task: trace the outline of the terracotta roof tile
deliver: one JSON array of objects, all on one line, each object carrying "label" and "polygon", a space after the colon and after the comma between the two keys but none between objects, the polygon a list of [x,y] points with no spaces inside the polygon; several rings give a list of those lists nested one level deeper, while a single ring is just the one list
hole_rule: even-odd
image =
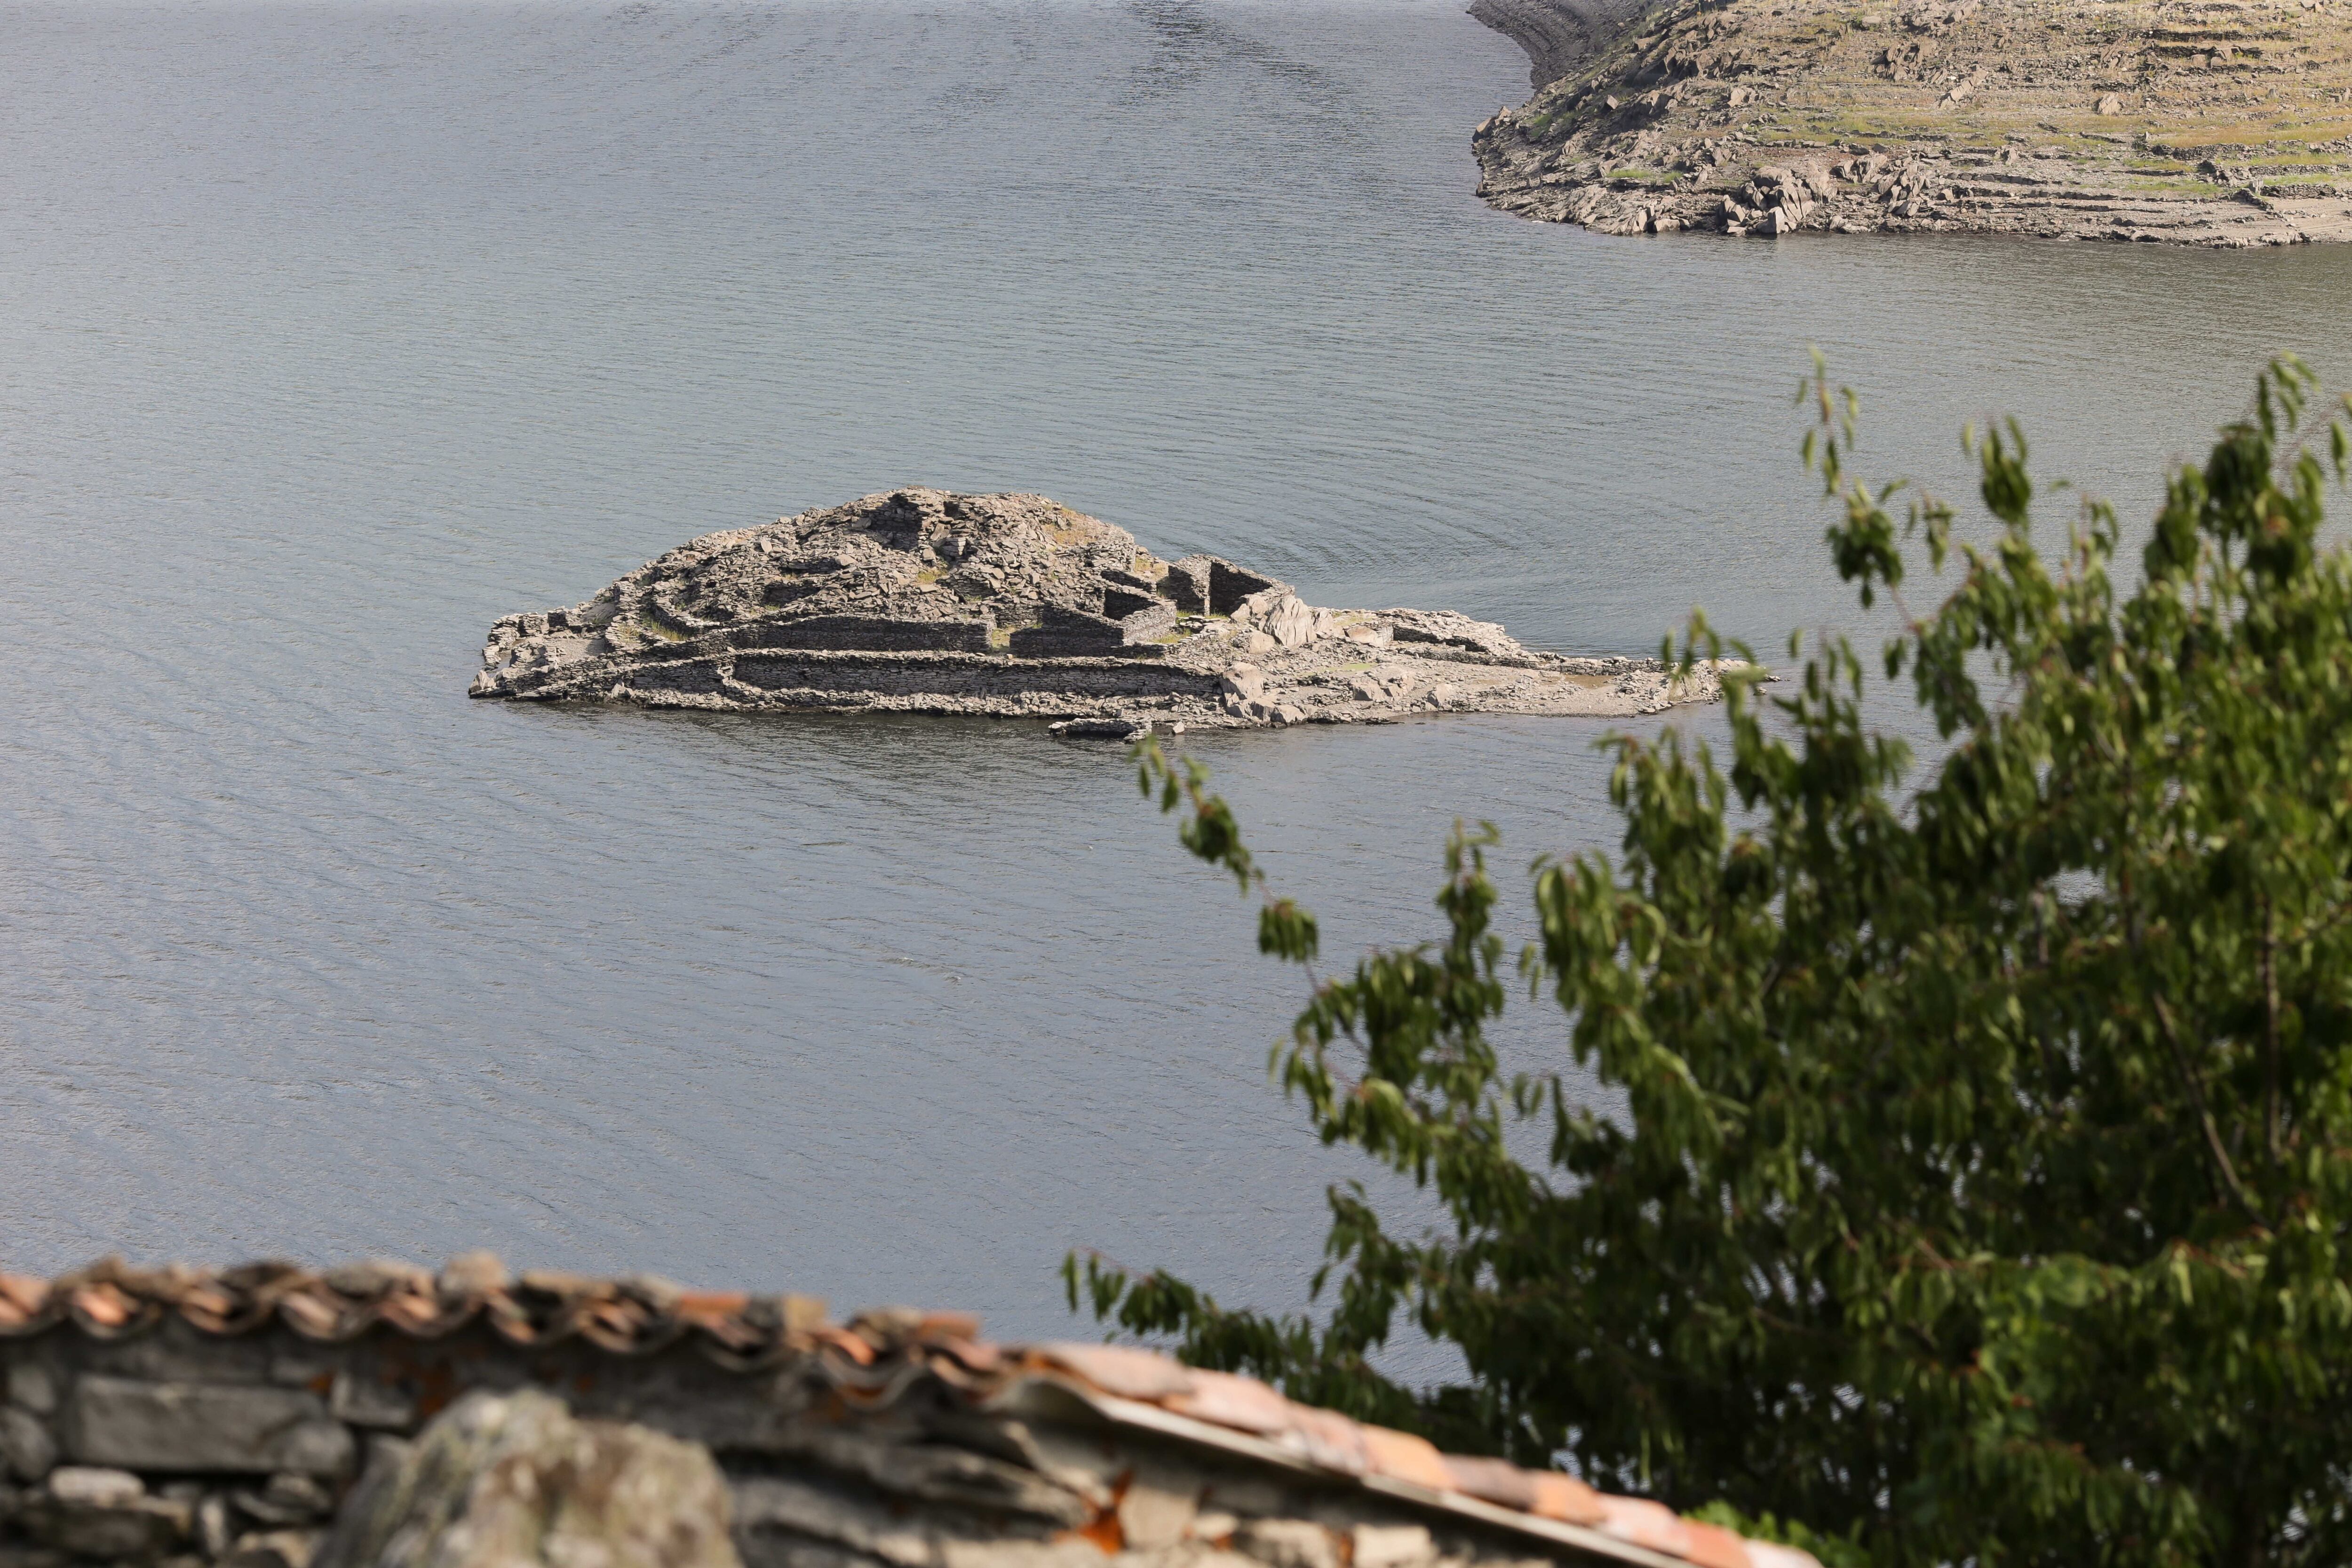
[{"label": "terracotta roof tile", "polygon": [[1820,1568],[1818,1562],[1808,1552],[1778,1544],[1740,1539],[1752,1568]]},{"label": "terracotta roof tile", "polygon": [[510,1278],[503,1263],[492,1254],[482,1250],[459,1255],[447,1261],[437,1279],[438,1289],[445,1298],[475,1299],[505,1289]]},{"label": "terracotta roof tile", "polygon": [[1191,1371],[1170,1358],[1149,1351],[1121,1346],[1055,1342],[1038,1348],[1037,1354],[1045,1364],[1075,1374],[1103,1392],[1118,1397],[1153,1402],[1191,1393],[1196,1383]]},{"label": "terracotta roof tile", "polygon": [[946,1340],[937,1347],[968,1373],[987,1373],[994,1372],[1004,1366],[1007,1359],[1003,1351],[996,1345],[979,1341]]},{"label": "terracotta roof tile", "polygon": [[915,1330],[915,1337],[920,1343],[934,1344],[977,1341],[981,1331],[981,1321],[977,1315],[965,1312],[934,1310],[924,1314]]},{"label": "terracotta roof tile", "polygon": [[27,1321],[41,1310],[50,1292],[49,1281],[31,1277],[0,1274],[0,1329]]},{"label": "terracotta roof tile", "polygon": [[103,1330],[121,1329],[142,1315],[142,1308],[158,1304],[139,1302],[110,1281],[79,1287],[68,1296],[68,1308],[79,1320]]},{"label": "terracotta roof tile", "polygon": [[[1526,1512],[1538,1512],[1537,1487],[1528,1472],[1499,1459],[1444,1455],[1443,1458],[1454,1490],[1500,1506]],[[1581,1519],[1574,1522],[1591,1522]]]},{"label": "terracotta roof tile", "polygon": [[1682,1554],[1699,1568],[1758,1568],[1743,1538],[1719,1527],[1692,1521],[1685,1521],[1689,1542]]},{"label": "terracotta roof tile", "polygon": [[292,1294],[280,1304],[280,1310],[289,1321],[312,1337],[322,1338],[332,1334],[338,1320],[334,1309],[315,1298]]},{"label": "terracotta roof tile", "polygon": [[1608,1533],[1643,1547],[1678,1557],[1688,1557],[1691,1526],[1664,1506],[1652,1500],[1597,1494],[1602,1516],[1599,1528]]},{"label": "terracotta roof tile", "polygon": [[1536,1500],[1529,1511],[1539,1516],[1574,1525],[1597,1526],[1607,1517],[1599,1493],[1578,1479],[1557,1472],[1525,1472]]},{"label": "terracotta roof tile", "polygon": [[1439,1492],[1459,1489],[1444,1457],[1433,1444],[1419,1436],[1370,1425],[1357,1427],[1367,1455],[1369,1471],[1394,1479],[1420,1485]]},{"label": "terracotta roof tile", "polygon": [[861,1337],[844,1330],[827,1329],[819,1331],[815,1337],[822,1342],[844,1353],[859,1366],[872,1366],[878,1358],[878,1352],[873,1345]]},{"label": "terracotta roof tile", "polygon": [[1291,1426],[1276,1439],[1297,1448],[1307,1460],[1319,1468],[1345,1475],[1363,1476],[1370,1468],[1362,1426],[1349,1418],[1332,1411],[1293,1404]]},{"label": "terracotta roof tile", "polygon": [[1332,1476],[1404,1484],[1434,1494],[1435,1502],[1496,1522],[1517,1514],[1536,1532],[1592,1531],[1704,1568],[1820,1568],[1809,1554],[1683,1519],[1655,1501],[1604,1495],[1565,1473],[1526,1470],[1496,1459],[1444,1455],[1420,1436],[1361,1424],[1336,1412],[1299,1405],[1255,1379],[1190,1368],[1150,1350],[1094,1343],[988,1344],[971,1314],[883,1309],[833,1325],[814,1298],[692,1290],[649,1275],[606,1281],[547,1270],[513,1276],[487,1252],[455,1258],[436,1277],[404,1262],[371,1262],[317,1272],[275,1261],[222,1270],[134,1269],[111,1258],[52,1281],[0,1272],[0,1337],[20,1337],[65,1327],[102,1341],[136,1334],[173,1312],[207,1335],[244,1334],[275,1321],[314,1342],[345,1342],[379,1326],[413,1338],[436,1338],[478,1321],[519,1346],[582,1341],[609,1354],[639,1355],[685,1342],[724,1366],[748,1371],[811,1356],[846,1402],[881,1405],[925,1380],[978,1400],[1011,1394],[1027,1380],[1045,1380],[1105,1401],[1108,1414],[1313,1468]]},{"label": "terracotta roof tile", "polygon": [[1221,1372],[1190,1369],[1191,1389],[1169,1395],[1162,1402],[1169,1410],[1218,1426],[1262,1435],[1287,1430],[1294,1407],[1285,1396],[1263,1383]]}]

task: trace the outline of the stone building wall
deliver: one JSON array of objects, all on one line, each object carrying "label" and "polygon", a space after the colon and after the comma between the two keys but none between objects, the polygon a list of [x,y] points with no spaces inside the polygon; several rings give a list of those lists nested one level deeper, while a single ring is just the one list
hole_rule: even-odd
[{"label": "stone building wall", "polygon": [[[1102,1346],[992,1346],[957,1314],[870,1313],[839,1328],[805,1300],[698,1295],[653,1281],[514,1280],[479,1258],[434,1279],[417,1272],[138,1272],[110,1267],[52,1282],[0,1276],[0,1568],[398,1568],[409,1559],[350,1521],[383,1514],[390,1488],[414,1489],[418,1437],[519,1390],[560,1400],[582,1432],[651,1430],[708,1454],[723,1481],[726,1568],[1472,1568],[1485,1564],[1624,1563],[1656,1568],[1813,1568],[1810,1558],[1686,1521],[1651,1502],[1599,1496],[1569,1478],[1441,1455],[1422,1441],[1293,1404],[1262,1384],[1186,1369],[1152,1353]],[[709,1568],[710,1558],[604,1543],[549,1568]],[[489,1568],[457,1549],[418,1556],[414,1540],[400,1550],[445,1568]]]}]

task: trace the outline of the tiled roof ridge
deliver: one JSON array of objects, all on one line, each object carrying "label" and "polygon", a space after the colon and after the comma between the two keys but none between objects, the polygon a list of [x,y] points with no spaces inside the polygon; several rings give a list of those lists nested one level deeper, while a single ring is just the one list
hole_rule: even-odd
[{"label": "tiled roof ridge", "polygon": [[994,1344],[981,1339],[979,1320],[971,1314],[882,1308],[835,1325],[814,1297],[693,1290],[648,1274],[605,1279],[546,1270],[512,1274],[490,1253],[454,1258],[437,1275],[412,1264],[380,1261],[315,1270],[296,1263],[266,1260],[221,1269],[134,1267],[113,1256],[51,1279],[0,1272],[0,1340],[68,1327],[101,1341],[147,1332],[173,1313],[207,1336],[239,1335],[278,1322],[310,1341],[341,1343],[383,1325],[411,1338],[436,1339],[478,1321],[516,1346],[547,1346],[579,1338],[608,1354],[646,1354],[686,1340],[721,1365],[744,1372],[811,1356],[851,1404],[884,1405],[927,1373],[982,1402],[1036,1380],[1060,1383],[1116,1418],[1255,1451],[1395,1494],[1589,1531],[1702,1568],[1820,1568],[1811,1555],[1681,1517],[1656,1501],[1605,1494],[1562,1472],[1527,1470],[1499,1459],[1444,1454],[1423,1438],[1297,1403],[1256,1379],[1189,1367],[1150,1349],[1096,1343]]}]

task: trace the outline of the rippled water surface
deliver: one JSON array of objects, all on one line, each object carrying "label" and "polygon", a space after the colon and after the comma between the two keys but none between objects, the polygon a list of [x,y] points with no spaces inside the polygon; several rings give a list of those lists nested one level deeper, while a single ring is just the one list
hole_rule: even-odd
[{"label": "rippled water surface", "polygon": [[[1456,605],[1566,651],[1646,650],[1695,604],[1773,648],[1790,626],[1848,619],[1794,456],[1793,378],[1815,342],[1869,395],[1868,454],[1951,485],[1958,423],[1995,407],[2025,416],[2043,464],[2145,511],[2161,463],[2240,405],[2261,356],[2284,344],[2352,373],[2352,253],[2210,254],[1962,241],[1618,239],[1517,223],[1474,201],[1469,127],[1525,90],[1524,62],[1445,0],[697,5],[0,5],[0,1260],[48,1269],[112,1246],[152,1257],[437,1255],[485,1243],[520,1261],[980,1308],[1003,1333],[1065,1331],[1052,1269],[1070,1244],[1182,1266],[1231,1299],[1291,1303],[1321,1232],[1320,1185],[1357,1167],[1314,1147],[1262,1072],[1300,983],[1252,955],[1247,911],[1139,805],[1117,754],[1012,724],[719,718],[467,703],[479,636],[499,613],[573,601],[683,538],[904,483],[1038,490],[1127,525],[1165,553],[1208,548],[1277,570],[1319,603]],[[1425,934],[1439,839],[1457,813],[1505,825],[1508,876],[1533,852],[1613,840],[1593,724],[1486,720],[1215,738],[1202,744],[1286,884],[1323,910],[1333,951]]]}]

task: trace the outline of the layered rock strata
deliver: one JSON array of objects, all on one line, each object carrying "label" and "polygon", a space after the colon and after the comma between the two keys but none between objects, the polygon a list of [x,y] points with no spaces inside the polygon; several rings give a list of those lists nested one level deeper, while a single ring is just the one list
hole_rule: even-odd
[{"label": "layered rock strata", "polygon": [[1624,24],[1639,16],[1643,8],[1641,0],[1472,0],[1467,12],[1479,21],[1514,39],[1529,56],[1531,86],[1538,89],[1570,72],[1580,60],[1609,41]]},{"label": "layered rock strata", "polygon": [[1286,584],[1214,555],[1160,561],[1125,531],[1035,495],[966,495],[908,489],[693,541],[632,572],[579,606],[505,617],[491,629],[474,697],[621,701],[668,708],[793,711],[891,710],[1050,719],[1063,734],[1378,721],[1444,710],[1627,717],[1720,695],[1719,672],[1705,667],[1679,679],[1654,659],[1572,658],[1526,649],[1498,626],[1444,611],[1331,609],[1309,605]]},{"label": "layered rock strata", "polygon": [[[1766,237],[1801,232],[1984,232],[2241,247],[2352,238],[2352,0],[1929,0],[1851,5],[1821,0],[1672,0],[1623,19],[1585,0],[1482,0],[1472,10],[1528,43],[1544,83],[1524,106],[1500,110],[1473,135],[1486,200],[1507,212],[1620,234],[1694,229]],[[1528,18],[1531,11],[1559,18],[1549,34]]]}]

